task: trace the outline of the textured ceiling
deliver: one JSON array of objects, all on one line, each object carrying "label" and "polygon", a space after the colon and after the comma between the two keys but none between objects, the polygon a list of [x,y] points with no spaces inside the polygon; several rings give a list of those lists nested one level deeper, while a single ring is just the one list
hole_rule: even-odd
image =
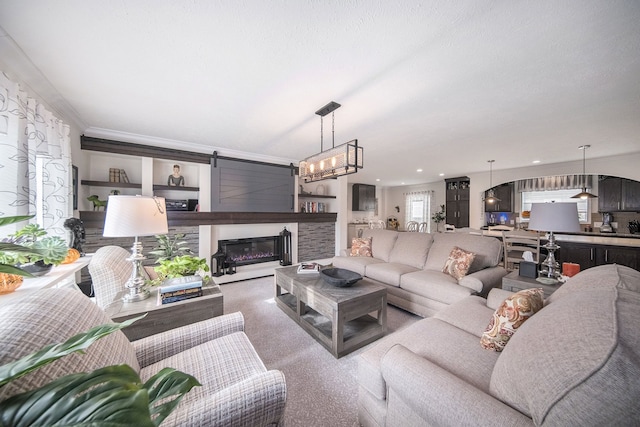
[{"label": "textured ceiling", "polygon": [[[591,144],[589,158],[640,151],[640,4],[637,0],[511,1],[349,1],[67,0],[0,0],[0,36],[16,44],[47,83],[27,82],[52,105],[74,115],[86,133],[110,130],[182,141],[203,146],[205,151],[230,149],[298,160],[320,150],[320,118],[313,113],[332,99],[343,106],[335,112],[335,145],[357,137],[365,149],[365,169],[349,180],[386,186],[438,181],[440,173],[451,176],[487,170],[487,159],[495,159],[494,170],[529,166],[534,159],[546,163],[582,159],[578,145]],[[325,120],[325,148],[330,142],[331,120]]]}]

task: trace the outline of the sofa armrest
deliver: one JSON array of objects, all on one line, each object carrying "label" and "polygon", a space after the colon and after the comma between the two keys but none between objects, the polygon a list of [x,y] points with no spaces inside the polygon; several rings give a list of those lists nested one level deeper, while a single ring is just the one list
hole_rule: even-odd
[{"label": "sofa armrest", "polygon": [[278,425],[283,422],[286,397],[286,386],[284,374],[277,370],[271,370],[251,377],[208,396],[180,404],[177,408],[163,424],[172,425],[196,425],[229,426],[233,425],[256,426]]},{"label": "sofa armrest", "polygon": [[239,312],[216,317],[147,337],[132,342],[140,366],[144,367],[203,343],[235,332],[244,331],[244,320],[243,315]]},{"label": "sofa armrest", "polygon": [[500,287],[502,282],[502,277],[509,273],[502,267],[496,266],[483,269],[465,276],[459,280],[459,284],[475,291],[481,296],[486,296],[491,289],[496,287]]},{"label": "sofa armrest", "polygon": [[500,288],[492,288],[487,297],[487,307],[495,310],[501,305],[503,301],[514,293],[510,291],[504,290]]},{"label": "sofa armrest", "polygon": [[389,391],[387,421],[393,424],[395,408],[394,397],[400,399],[426,425],[449,426],[534,426],[533,422],[530,418],[429,361],[417,355],[398,343],[386,353],[382,360],[381,369]]}]

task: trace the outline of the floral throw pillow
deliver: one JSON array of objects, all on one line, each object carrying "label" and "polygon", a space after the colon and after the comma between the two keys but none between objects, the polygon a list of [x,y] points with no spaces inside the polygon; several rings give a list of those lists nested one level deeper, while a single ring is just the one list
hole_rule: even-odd
[{"label": "floral throw pillow", "polygon": [[471,265],[475,257],[474,253],[467,251],[456,246],[451,251],[442,271],[450,275],[458,280],[465,276]]},{"label": "floral throw pillow", "polygon": [[352,239],[352,244],[350,256],[357,257],[372,257],[371,244],[372,240],[371,237],[367,238],[356,238],[358,237]]},{"label": "floral throw pillow", "polygon": [[543,307],[543,288],[533,288],[519,291],[507,298],[494,313],[486,329],[481,338],[480,343],[483,348],[500,352],[502,351],[511,337],[520,326],[535,313]]}]

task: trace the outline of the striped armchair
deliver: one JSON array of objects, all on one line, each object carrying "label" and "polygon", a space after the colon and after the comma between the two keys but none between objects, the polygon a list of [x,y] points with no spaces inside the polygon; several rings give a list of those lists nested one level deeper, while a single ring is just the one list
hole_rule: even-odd
[{"label": "striped armchair", "polygon": [[[141,378],[144,382],[164,367],[171,367],[193,375],[202,385],[191,390],[162,425],[199,426],[274,426],[282,424],[286,397],[285,377],[280,371],[267,370],[244,332],[244,320],[241,313],[233,313],[182,327],[130,343],[120,330],[96,342],[83,354],[71,354],[20,379],[0,388],[0,401],[14,394],[41,386],[61,376],[76,372],[85,372],[109,365],[127,364],[139,372]],[[111,321],[104,312],[79,291],[65,288],[40,290],[13,304],[0,306],[0,365],[13,361],[38,350],[48,344],[60,342],[91,327]]]},{"label": "striped armchair", "polygon": [[116,246],[105,246],[98,249],[92,257],[88,267],[92,280],[92,284],[96,303],[100,308],[104,308],[112,302],[118,293],[124,289],[124,285],[131,276],[133,268],[132,262],[126,259],[132,254],[122,247]]}]

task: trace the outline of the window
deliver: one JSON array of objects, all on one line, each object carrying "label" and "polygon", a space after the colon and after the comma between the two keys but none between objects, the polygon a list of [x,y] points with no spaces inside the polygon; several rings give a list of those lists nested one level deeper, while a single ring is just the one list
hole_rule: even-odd
[{"label": "window", "polygon": [[[532,203],[565,202],[577,203],[577,206],[580,223],[590,223],[590,199],[575,199],[571,198],[580,190],[571,189],[569,190],[559,190],[541,191],[521,192],[521,198],[522,204],[521,211],[530,211]],[[528,221],[528,219],[524,219],[524,221]]]},{"label": "window", "polygon": [[426,192],[405,193],[405,204],[406,210],[405,223],[412,221],[419,222],[417,223],[425,222],[429,223],[431,204],[431,192],[424,191]]}]

